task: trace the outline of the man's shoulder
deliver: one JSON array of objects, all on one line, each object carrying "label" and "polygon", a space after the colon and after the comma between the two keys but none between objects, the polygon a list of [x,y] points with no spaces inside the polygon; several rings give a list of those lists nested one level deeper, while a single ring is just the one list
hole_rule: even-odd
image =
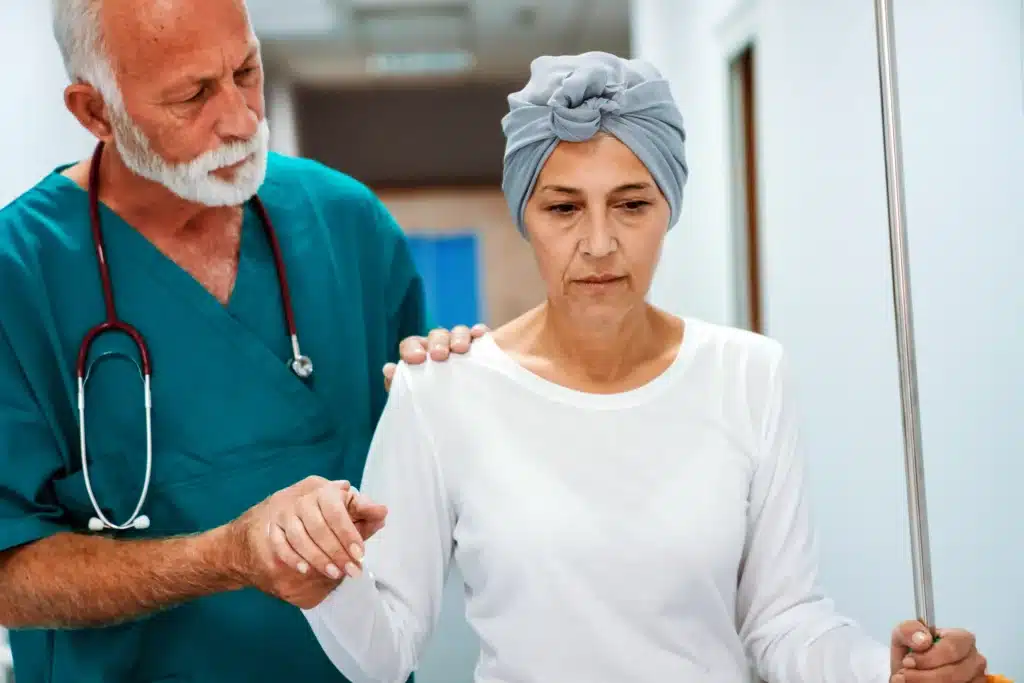
[{"label": "man's shoulder", "polygon": [[76,186],[70,179],[66,179],[53,173],[41,178],[36,184],[29,188],[0,208],[0,225],[5,229],[30,221],[37,223],[45,223],[59,226],[73,208],[88,207],[85,192]]},{"label": "man's shoulder", "polygon": [[13,261],[24,265],[42,253],[54,255],[67,251],[77,251],[89,237],[88,224],[88,204],[86,195],[69,180],[62,179],[50,174],[0,209],[0,260],[9,266]]},{"label": "man's shoulder", "polygon": [[331,233],[341,231],[358,235],[361,240],[374,239],[391,244],[403,234],[381,201],[367,185],[353,177],[313,159],[271,153],[268,160],[267,178],[259,194],[270,203],[295,208],[300,207],[322,220]]}]

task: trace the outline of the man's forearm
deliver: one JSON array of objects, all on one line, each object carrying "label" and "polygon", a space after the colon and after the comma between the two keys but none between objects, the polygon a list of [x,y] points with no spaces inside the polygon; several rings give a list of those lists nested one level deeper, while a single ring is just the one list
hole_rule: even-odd
[{"label": "man's forearm", "polygon": [[243,588],[244,582],[240,569],[244,564],[228,526],[200,535],[160,540],[119,541],[101,537],[64,533],[0,554],[0,626],[11,628],[75,628],[107,625],[127,621],[203,596]]}]

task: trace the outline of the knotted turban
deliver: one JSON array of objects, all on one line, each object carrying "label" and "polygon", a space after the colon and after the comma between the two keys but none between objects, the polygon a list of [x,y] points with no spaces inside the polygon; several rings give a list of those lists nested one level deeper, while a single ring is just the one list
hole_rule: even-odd
[{"label": "knotted turban", "polygon": [[677,222],[688,172],[685,156],[685,134],[682,117],[670,91],[669,84],[653,66],[643,61],[626,59],[598,51],[574,56],[542,56],[532,62],[530,79],[523,89],[508,96],[510,110],[501,122],[506,139],[502,187],[511,212],[521,232],[525,232],[523,221],[524,210],[542,168],[559,141],[583,142],[602,131],[612,135],[628,147],[646,167],[669,204],[671,212],[670,226]]}]

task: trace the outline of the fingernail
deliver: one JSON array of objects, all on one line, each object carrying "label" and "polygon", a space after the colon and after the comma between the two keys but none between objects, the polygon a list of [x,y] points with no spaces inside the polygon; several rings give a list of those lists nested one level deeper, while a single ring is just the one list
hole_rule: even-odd
[{"label": "fingernail", "polygon": [[353,578],[359,578],[362,572],[355,564],[351,563],[347,563],[345,566],[345,570],[348,575]]},{"label": "fingernail", "polygon": [[357,562],[361,562],[363,558],[363,552],[358,544],[354,544],[350,547],[349,552],[350,556]]},{"label": "fingernail", "polygon": [[446,346],[441,344],[437,344],[432,347],[433,350],[436,351],[442,352],[446,350]]},{"label": "fingernail", "polygon": [[302,574],[306,574],[309,568],[307,562],[302,561],[298,563],[296,569]]},{"label": "fingernail", "polygon": [[917,645],[923,645],[929,642],[930,638],[928,634],[919,631],[914,634],[912,638],[913,643]]},{"label": "fingernail", "polygon": [[905,683],[905,677],[901,674],[895,674],[891,679],[891,683]]},{"label": "fingernail", "polygon": [[327,573],[331,578],[336,579],[340,578],[341,573],[337,566],[333,564],[329,564],[326,568]]},{"label": "fingernail", "polygon": [[914,659],[908,656],[903,659],[902,664],[904,668],[912,669],[916,667],[916,663]]}]

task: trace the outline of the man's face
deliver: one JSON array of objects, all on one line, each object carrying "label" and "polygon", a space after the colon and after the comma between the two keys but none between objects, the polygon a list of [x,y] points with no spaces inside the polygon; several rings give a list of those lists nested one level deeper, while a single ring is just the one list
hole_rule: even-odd
[{"label": "man's face", "polygon": [[254,195],[265,176],[268,136],[264,113],[262,61],[242,0],[104,0],[100,19],[121,91],[121,102],[107,102],[118,150],[131,171],[163,185],[188,201],[214,206],[235,205]]}]

